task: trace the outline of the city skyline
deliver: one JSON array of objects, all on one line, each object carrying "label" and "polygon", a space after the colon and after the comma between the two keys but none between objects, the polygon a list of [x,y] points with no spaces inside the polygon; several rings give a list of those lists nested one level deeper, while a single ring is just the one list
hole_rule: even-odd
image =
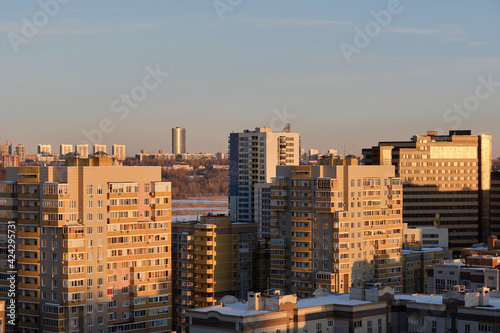
[{"label": "city skyline", "polygon": [[[170,149],[170,127],[181,126],[190,130],[189,152],[226,151],[226,133],[262,126],[280,130],[290,121],[293,131],[303,134],[303,148],[338,149],[360,155],[361,149],[376,141],[385,139],[381,133],[392,131],[391,138],[405,140],[415,133],[438,129],[445,134],[451,129],[470,129],[475,133],[497,136],[498,132],[494,125],[500,118],[495,106],[499,101],[498,84],[500,77],[499,45],[495,36],[500,24],[496,19],[500,6],[496,1],[484,1],[471,6],[467,1],[455,1],[453,7],[428,1],[414,2],[400,1],[389,20],[376,16],[387,27],[372,33],[365,46],[356,42],[357,31],[378,22],[373,14],[388,10],[391,1],[379,1],[360,4],[316,2],[314,7],[292,0],[285,5],[243,1],[221,13],[214,5],[218,1],[171,5],[153,0],[146,5],[125,1],[104,3],[92,2],[61,4],[45,25],[27,37],[23,34],[23,26],[42,10],[38,3],[8,3],[1,15],[2,69],[6,78],[2,87],[5,94],[2,136],[26,145],[30,154],[39,143],[46,142],[56,147],[61,143],[77,144],[87,139],[83,132],[100,128],[102,119],[108,119],[113,130],[103,135],[102,143],[110,146],[114,143],[125,144],[130,151]],[[128,104],[120,98],[142,84],[148,74],[146,99]],[[482,97],[474,111],[455,109],[454,105],[472,103],[478,87]],[[357,53],[345,54],[346,44],[355,48]],[[493,146],[493,156],[500,156],[500,147]]]}]

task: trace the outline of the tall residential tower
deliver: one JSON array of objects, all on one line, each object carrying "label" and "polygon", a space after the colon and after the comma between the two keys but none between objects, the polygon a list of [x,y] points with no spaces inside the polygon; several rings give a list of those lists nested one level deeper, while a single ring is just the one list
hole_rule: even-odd
[{"label": "tall residential tower", "polygon": [[185,154],[186,152],[186,129],[181,127],[177,127],[172,129],[172,153],[177,155],[180,154]]},{"label": "tall residential tower", "polygon": [[[276,166],[293,165],[299,165],[300,141],[299,133],[279,132],[274,132],[269,128],[262,127],[251,131],[247,130],[241,133],[231,133],[229,139],[229,150],[230,204],[229,204],[231,219],[236,222],[259,222],[254,220],[255,210],[255,184],[262,183],[270,183],[272,178],[276,176]],[[258,227],[266,229],[268,234],[269,230],[269,224],[267,220],[266,224]]]},{"label": "tall residential tower", "polygon": [[350,287],[363,287],[366,282],[374,281],[394,287],[396,291],[400,290],[402,277],[401,268],[402,244],[402,179],[394,177],[394,166],[359,166],[356,159],[339,160],[333,159],[323,159],[321,165],[309,166],[279,166],[271,188],[271,245],[270,280],[271,288],[282,289],[289,293],[297,293],[298,297],[306,297],[319,288],[324,288],[332,292],[348,293]]},{"label": "tall residential tower", "polygon": [[[17,284],[16,301],[17,326],[7,326],[7,331],[23,332],[165,332],[171,330],[171,211],[171,183],[162,182],[160,167],[113,167],[110,158],[88,159],[70,159],[67,167],[20,167],[7,169],[7,181],[0,183],[0,241],[4,250],[0,254],[3,264],[0,268],[0,299],[8,299],[10,271],[15,271]],[[17,238],[17,263],[7,266],[7,243],[13,233]]]}]

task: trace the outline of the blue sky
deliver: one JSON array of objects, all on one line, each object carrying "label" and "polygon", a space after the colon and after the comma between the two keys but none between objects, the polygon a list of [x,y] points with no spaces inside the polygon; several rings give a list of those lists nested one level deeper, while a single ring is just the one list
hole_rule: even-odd
[{"label": "blue sky", "polygon": [[[436,129],[464,128],[494,136],[494,156],[500,156],[499,127],[500,86],[481,89],[490,94],[470,111],[459,113],[451,109],[473,95],[482,79],[500,82],[500,2],[495,0],[399,1],[398,13],[392,14],[386,26],[369,38],[369,45],[359,48],[348,63],[339,45],[344,43],[355,46],[356,29],[363,30],[375,21],[371,11],[387,10],[392,1],[265,1],[261,0],[147,1],[65,1],[33,35],[23,35],[23,26],[43,17],[39,1],[2,1],[0,19],[0,55],[2,115],[0,138],[26,144],[29,152],[34,152],[38,143],[49,143],[56,147],[61,143],[77,143],[88,138],[83,134],[98,128],[102,119],[110,120],[113,130],[104,132],[101,141],[109,146],[114,143],[126,144],[129,155],[145,148],[149,151],[170,150],[172,126],[187,127],[189,152],[227,151],[227,137],[230,132],[258,126],[283,127],[283,122],[278,115],[287,114],[293,130],[301,132],[303,148],[337,149],[360,154],[361,149],[382,141],[404,139]],[[119,113],[113,112],[113,102],[142,84],[148,67],[170,73],[121,119]],[[213,3],[226,5],[222,21]],[[16,51],[12,39],[18,42]]]}]

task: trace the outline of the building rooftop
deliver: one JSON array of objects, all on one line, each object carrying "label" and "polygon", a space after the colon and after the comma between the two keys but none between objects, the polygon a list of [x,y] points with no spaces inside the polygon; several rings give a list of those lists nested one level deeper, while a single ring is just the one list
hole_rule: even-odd
[{"label": "building rooftop", "polygon": [[227,304],[224,306],[213,306],[201,308],[197,308],[193,311],[205,313],[212,311],[217,312],[223,315],[240,316],[238,317],[258,315],[261,314],[270,313],[273,311],[263,310],[249,310],[247,303],[238,302],[231,304]]},{"label": "building rooftop", "polygon": [[369,301],[353,300],[350,299],[350,294],[343,294],[337,295],[333,294],[329,294],[329,295],[312,298],[301,299],[297,303],[297,308],[304,308],[320,306],[329,305],[339,305],[354,306],[361,305],[370,304],[374,303]]},{"label": "building rooftop", "polygon": [[404,300],[413,301],[418,303],[433,304],[437,304],[442,305],[443,303],[443,299],[442,295],[437,295],[415,294],[411,294],[413,295],[405,294],[398,294],[394,295],[394,300]]},{"label": "building rooftop", "polygon": [[441,247],[437,247],[435,248],[422,248],[418,250],[403,250],[403,254],[405,255],[410,254],[420,253],[433,252],[437,252],[445,250]]},{"label": "building rooftop", "polygon": [[[308,298],[297,300],[296,308],[301,309],[320,306],[333,305],[356,306],[360,305],[373,304],[371,301],[351,300],[350,298],[350,294],[342,294],[338,295],[332,294]],[[262,310],[249,310],[249,303],[236,302],[235,303],[208,307],[198,308],[191,311],[206,313],[213,311],[225,315],[242,317],[270,313],[276,311]],[[267,296],[272,298],[276,296]]]}]

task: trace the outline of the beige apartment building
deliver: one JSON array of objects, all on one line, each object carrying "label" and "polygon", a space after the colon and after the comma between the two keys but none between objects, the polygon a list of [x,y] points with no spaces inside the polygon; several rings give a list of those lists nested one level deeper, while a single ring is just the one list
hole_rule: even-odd
[{"label": "beige apartment building", "polygon": [[112,147],[112,154],[116,159],[120,161],[124,161],[126,157],[126,146],[124,145],[113,144]]},{"label": "beige apartment building", "polygon": [[450,229],[449,237],[450,247],[456,254],[464,247],[469,247],[478,242],[485,242],[489,234],[489,193],[490,189],[492,145],[491,136],[485,135],[471,135],[471,131],[450,131],[449,135],[440,135],[436,132],[430,131],[426,135],[414,136],[410,141],[382,142],[370,149],[363,149],[366,164],[381,165],[395,165],[396,175],[404,179],[404,199],[403,219],[410,227],[425,227],[440,226]]},{"label": "beige apartment building", "polygon": [[[7,325],[7,332],[81,332],[92,333],[115,332],[169,332],[171,328],[171,197],[171,184],[161,181],[160,167],[113,167],[111,158],[88,159],[68,159],[66,167],[20,167],[7,169],[7,181],[0,183],[0,241],[3,245],[0,253],[1,265],[0,299],[8,299],[9,283],[4,277],[11,271],[15,270],[17,281],[17,323],[15,327]],[[10,229],[16,229],[17,267],[10,267],[7,260],[9,253],[6,248]]]},{"label": "beige apartment building", "polygon": [[107,146],[103,144],[94,144],[93,149],[93,153],[94,155],[100,153],[106,154],[107,152]]},{"label": "beige apartment building", "polygon": [[186,310],[201,307],[212,306],[221,298],[226,295],[232,295],[245,298],[248,291],[252,290],[255,277],[254,267],[252,257],[256,241],[255,236],[257,229],[257,225],[248,223],[231,223],[231,218],[226,215],[209,215],[201,217],[200,221],[176,223],[172,225],[173,238],[172,242],[174,263],[173,272],[173,290],[175,311],[173,315],[174,329],[179,332],[186,332]]},{"label": "beige apartment building", "polygon": [[61,157],[63,157],[69,154],[74,152],[74,148],[73,145],[69,144],[61,144],[60,147],[60,153]]},{"label": "beige apartment building", "polygon": [[88,144],[79,144],[77,145],[76,146],[75,154],[77,157],[84,158],[88,158],[89,156],[89,148]]},{"label": "beige apartment building", "polygon": [[270,281],[271,288],[284,290],[288,293],[295,293],[300,297],[306,297],[317,288],[323,288],[331,292],[348,293],[350,287],[362,287],[366,281],[376,280],[399,291],[401,284],[402,228],[402,179],[394,177],[394,166],[359,166],[356,159],[337,160],[329,158],[321,161],[322,165],[310,166],[278,166],[271,190],[271,244]]}]

